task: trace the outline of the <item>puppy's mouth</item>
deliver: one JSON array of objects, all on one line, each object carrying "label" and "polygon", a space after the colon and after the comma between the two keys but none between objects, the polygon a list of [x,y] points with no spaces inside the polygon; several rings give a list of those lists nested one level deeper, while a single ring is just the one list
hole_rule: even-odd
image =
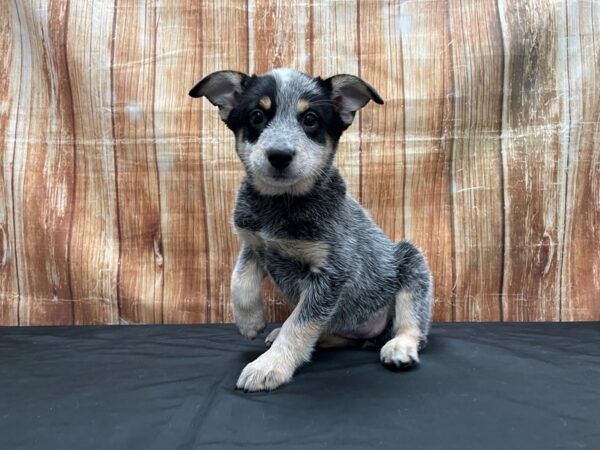
[{"label": "puppy's mouth", "polygon": [[259,175],[262,181],[267,184],[278,187],[290,186],[296,183],[302,179],[301,177],[290,175],[283,173],[275,173],[264,176]]},{"label": "puppy's mouth", "polygon": [[302,175],[293,173],[287,168],[283,170],[279,170],[272,168],[270,168],[265,171],[261,170],[256,170],[254,173],[255,176],[260,178],[263,183],[276,187],[284,187],[291,186],[297,183],[303,179]]}]

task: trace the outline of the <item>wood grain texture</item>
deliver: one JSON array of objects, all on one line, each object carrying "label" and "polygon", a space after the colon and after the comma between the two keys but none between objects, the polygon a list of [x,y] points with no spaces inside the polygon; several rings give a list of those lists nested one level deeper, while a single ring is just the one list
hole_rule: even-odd
[{"label": "wood grain texture", "polygon": [[452,137],[451,198],[453,227],[455,279],[455,300],[454,319],[461,321],[496,321],[501,319],[501,297],[503,262],[503,233],[502,162],[500,150],[500,133],[502,117],[503,56],[500,22],[496,2],[488,0],[467,1],[450,1],[449,7],[450,43],[453,79],[454,124]]},{"label": "wood grain texture", "polygon": [[568,164],[564,245],[563,268],[561,275],[562,287],[561,320],[600,320],[600,171],[600,3],[590,0],[567,3],[568,30],[569,102],[570,120],[568,142]]},{"label": "wood grain texture", "polygon": [[188,91],[201,76],[205,69],[203,65],[204,28],[208,28],[203,9],[198,3],[181,0],[167,3],[161,2],[157,16],[156,57],[147,64],[156,64],[156,73],[154,109],[154,135],[151,142],[156,142],[160,195],[162,249],[157,249],[157,256],[163,259],[164,270],[163,291],[163,323],[176,323],[208,322],[210,318],[208,307],[210,295],[209,287],[207,226],[208,212],[206,202],[201,134],[201,108],[207,108],[199,102],[194,102],[187,95]]},{"label": "wood grain texture", "polygon": [[[204,177],[204,194],[207,234],[210,290],[207,316],[211,322],[233,321],[233,317],[230,305],[230,276],[234,266],[235,260],[232,256],[239,250],[239,244],[230,226],[236,193],[243,175],[243,169],[236,156],[234,136],[221,121],[213,106],[203,101],[202,120],[202,137],[201,148]],[[225,68],[246,72],[248,68],[248,11],[246,2],[222,0],[218,2],[205,2],[202,11],[203,22],[212,24],[212,27],[204,27],[202,36],[203,48],[202,66],[204,75]]]},{"label": "wood grain texture", "polygon": [[452,59],[448,26],[448,3],[436,0],[425,2],[408,2],[401,4],[399,19],[401,24],[404,83],[403,95],[405,115],[404,126],[405,170],[403,190],[404,204],[404,236],[424,248],[432,271],[436,274],[434,295],[436,306],[434,318],[438,320],[451,320],[455,318],[455,293],[456,279],[453,240],[450,180],[454,118]]},{"label": "wood grain texture", "polygon": [[[235,153],[233,137],[208,101],[188,98],[187,91],[204,75],[223,68],[258,74],[283,65],[325,77],[338,73],[357,74],[374,86],[386,102],[382,107],[369,102],[343,137],[336,160],[353,196],[362,201],[376,222],[395,240],[410,238],[427,253],[436,284],[435,320],[600,320],[600,4],[592,0],[408,0],[387,2],[376,0],[245,0],[206,2],[150,0],[11,0],[0,5],[0,325],[125,323],[190,323],[231,321],[229,282],[239,245],[231,229],[230,216],[243,171]],[[269,320],[283,320],[288,312],[280,293],[271,285],[264,288]]]},{"label": "wood grain texture", "polygon": [[72,96],[73,132],[75,143],[73,167],[75,177],[72,203],[74,211],[72,215],[70,249],[70,272],[75,324],[119,323],[119,309],[117,282],[120,242],[118,226],[117,183],[116,176],[112,110],[113,92],[111,74],[117,4],[105,0],[83,2],[73,1],[68,3],[66,48],[68,73],[64,80],[69,85]]},{"label": "wood grain texture", "polygon": [[358,19],[359,41],[359,74],[378,90],[385,102],[385,107],[370,104],[361,112],[360,119],[361,153],[360,166],[361,175],[360,198],[362,203],[370,212],[374,220],[389,235],[397,241],[404,233],[404,185],[405,151],[403,73],[403,51],[400,22],[401,13],[399,4],[390,5],[385,2],[361,2]]},{"label": "wood grain texture", "polygon": [[68,240],[72,201],[73,156],[72,147],[72,124],[70,97],[62,82],[66,77],[65,55],[62,51],[65,40],[64,20],[66,11],[64,2],[15,2],[15,15],[19,24],[20,54],[16,57],[21,59],[20,85],[17,110],[17,136],[13,156],[13,207],[16,245],[15,250],[19,274],[19,323],[24,324],[58,324],[72,322],[73,316],[68,268]]},{"label": "wood grain texture", "polygon": [[558,320],[560,307],[560,262],[562,257],[565,175],[565,129],[568,125],[568,74],[567,69],[565,3],[546,0],[509,0],[499,2],[499,6],[505,52],[502,131],[503,179],[505,213],[503,295],[503,319],[525,321]]},{"label": "wood grain texture", "polygon": [[15,4],[11,2],[1,2],[0,7],[0,54],[4,55],[0,60],[0,162],[2,166],[0,173],[0,324],[9,325],[18,325],[19,321],[18,307],[19,303],[19,289],[16,266],[14,221],[12,189],[14,152],[17,138],[18,117],[17,111],[12,108],[18,108],[19,84],[21,69],[20,58],[21,48],[19,36],[18,18]]},{"label": "wood grain texture", "polygon": [[[162,291],[163,269],[159,184],[154,137],[154,98],[156,87],[156,44],[158,8],[150,2],[136,4],[137,14],[126,13],[133,3],[122,3],[116,8],[111,66],[112,105],[114,151],[116,166],[118,229],[120,241],[118,276],[118,296],[120,308],[120,320],[125,323],[162,323]],[[133,35],[130,30],[138,30]]]}]

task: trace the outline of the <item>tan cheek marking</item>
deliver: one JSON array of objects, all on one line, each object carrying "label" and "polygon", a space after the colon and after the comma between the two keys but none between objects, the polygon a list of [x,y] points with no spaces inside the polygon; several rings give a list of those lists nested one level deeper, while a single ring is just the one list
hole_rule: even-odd
[{"label": "tan cheek marking", "polygon": [[297,108],[297,112],[301,114],[308,110],[310,106],[310,105],[308,101],[309,100],[301,99],[298,101]]},{"label": "tan cheek marking", "polygon": [[262,96],[259,100],[259,104],[263,109],[267,111],[271,109],[272,103],[270,97],[266,96]]}]

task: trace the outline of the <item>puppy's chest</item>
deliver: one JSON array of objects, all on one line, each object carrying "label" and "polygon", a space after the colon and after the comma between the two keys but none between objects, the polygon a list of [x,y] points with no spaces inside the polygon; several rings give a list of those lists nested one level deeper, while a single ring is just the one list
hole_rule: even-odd
[{"label": "puppy's chest", "polygon": [[247,199],[237,204],[233,216],[234,229],[241,241],[257,253],[272,273],[287,268],[291,270],[298,267],[298,262],[306,269],[314,270],[324,266],[332,249],[328,239],[324,239],[326,221],[315,220],[310,208],[288,208],[283,205],[269,205],[255,204]]},{"label": "puppy's chest", "polygon": [[278,233],[274,233],[271,230],[242,228],[236,226],[235,231],[242,242],[260,255],[268,265],[285,263],[286,260],[295,263],[301,263],[314,270],[322,267],[325,263],[329,254],[330,248],[329,244],[320,240],[301,239],[291,238]]}]

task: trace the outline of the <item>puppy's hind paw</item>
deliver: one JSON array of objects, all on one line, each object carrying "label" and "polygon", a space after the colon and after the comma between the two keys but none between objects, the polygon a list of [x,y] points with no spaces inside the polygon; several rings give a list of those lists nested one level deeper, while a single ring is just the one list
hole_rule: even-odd
[{"label": "puppy's hind paw", "polygon": [[419,364],[418,347],[418,338],[408,335],[400,335],[388,341],[381,349],[380,354],[380,360],[383,365],[391,369],[400,370],[406,370],[414,367]]}]

